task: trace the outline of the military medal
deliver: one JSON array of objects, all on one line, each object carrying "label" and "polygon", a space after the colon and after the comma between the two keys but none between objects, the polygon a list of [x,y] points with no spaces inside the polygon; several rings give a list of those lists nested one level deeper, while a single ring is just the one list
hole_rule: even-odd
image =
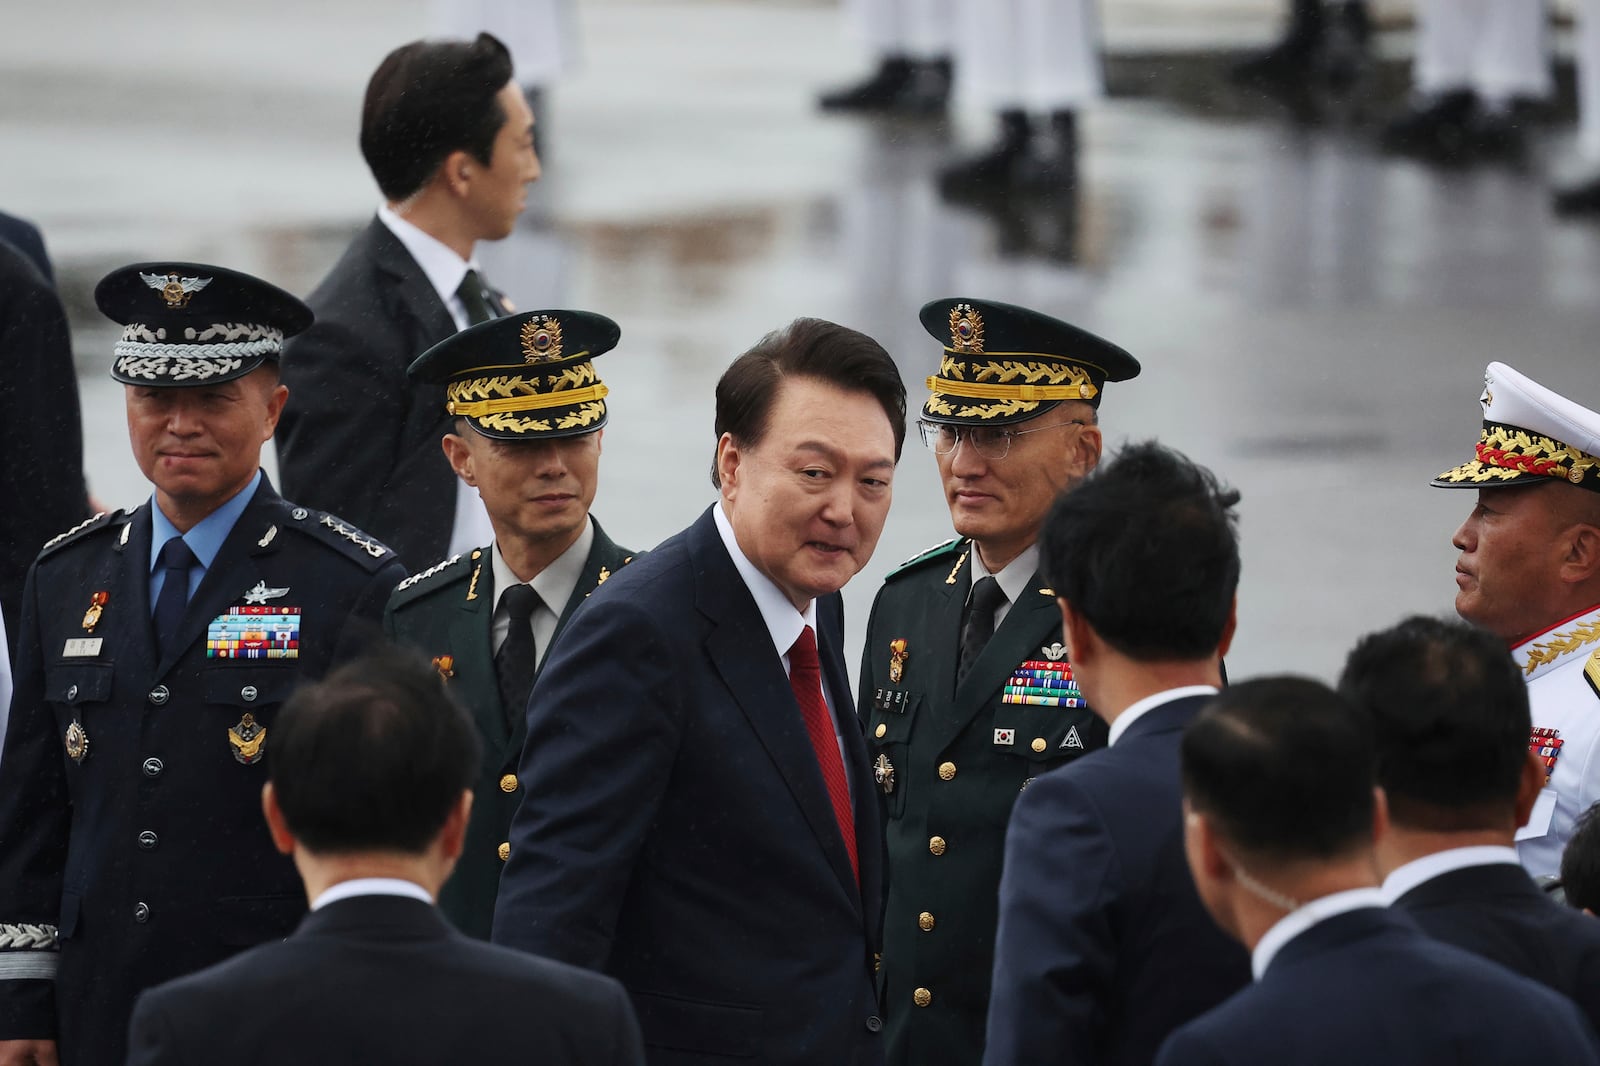
[{"label": "military medal", "polygon": [[82,620],[82,628],[92,634],[99,621],[109,597],[107,591],[95,591],[91,597],[91,603]]},{"label": "military medal", "polygon": [[453,656],[445,655],[432,657],[432,664],[437,670],[442,680],[447,681],[455,676],[453,668]]},{"label": "military medal", "polygon": [[895,778],[895,769],[886,754],[879,754],[873,768],[875,780],[885,795],[891,794],[894,788]]},{"label": "military medal", "polygon": [[1546,772],[1544,783],[1548,785],[1556,763],[1564,743],[1560,736],[1560,731],[1553,728],[1533,727],[1530,734],[1529,749],[1544,767]]},{"label": "military medal", "polygon": [[260,761],[264,754],[264,744],[266,737],[266,729],[255,720],[252,714],[246,712],[238,723],[229,729],[228,738],[235,760],[242,764],[252,765]]},{"label": "military medal", "polygon": [[300,607],[270,605],[256,601],[286,594],[288,589],[271,589],[260,584],[245,594],[246,603],[229,608],[227,612],[212,619],[207,628],[206,657],[212,659],[298,659],[303,614]]},{"label": "military medal", "polygon": [[1042,659],[1026,660],[1014,669],[1003,690],[1002,703],[1070,708],[1086,707],[1087,703],[1073,678],[1071,664],[1065,660],[1065,650],[1059,643],[1041,649]]},{"label": "military medal", "polygon": [[905,664],[909,656],[907,641],[903,638],[890,641],[890,658],[889,679],[891,683],[898,684],[902,682],[904,676]]},{"label": "military medal", "polygon": [[81,764],[87,755],[89,746],[89,738],[78,720],[74,719],[70,724],[65,734],[64,742],[67,754],[76,763]]}]

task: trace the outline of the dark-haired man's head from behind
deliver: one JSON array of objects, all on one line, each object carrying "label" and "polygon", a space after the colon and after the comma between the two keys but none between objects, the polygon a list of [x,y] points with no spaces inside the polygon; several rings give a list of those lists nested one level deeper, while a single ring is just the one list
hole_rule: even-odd
[{"label": "dark-haired man's head from behind", "polygon": [[1573,833],[1563,851],[1560,869],[1560,880],[1566,904],[1592,915],[1600,914],[1600,803],[1591,806],[1578,817]]},{"label": "dark-haired man's head from behind", "polygon": [[1377,884],[1372,848],[1384,820],[1372,777],[1373,742],[1371,726],[1340,695],[1316,680],[1284,676],[1245,681],[1223,690],[1185,732],[1181,747],[1187,854],[1201,898],[1221,926],[1250,946],[1275,922],[1301,903],[1335,892]]},{"label": "dark-haired man's head from behind", "polygon": [[1153,692],[1187,683],[1219,683],[1219,664],[1235,628],[1235,596],[1241,568],[1235,512],[1238,494],[1222,487],[1212,473],[1180,454],[1153,441],[1128,445],[1054,503],[1043,530],[1041,566],[1060,603],[1076,679],[1097,712],[1113,715],[1148,692],[1133,692],[1123,682],[1138,682]]},{"label": "dark-haired man's head from behind", "polygon": [[324,680],[296,691],[269,728],[269,778],[262,801],[278,849],[294,856],[313,898],[330,884],[358,876],[407,876],[435,894],[459,856],[482,750],[478,732],[469,715],[446,692],[438,672],[417,655],[386,648],[347,663]]},{"label": "dark-haired man's head from behind", "polygon": [[1458,621],[1414,616],[1389,629],[1362,637],[1348,657],[1339,682],[1339,691],[1369,720],[1376,741],[1376,779],[1386,794],[1393,828],[1378,852],[1385,872],[1422,856],[1450,848],[1477,845],[1511,846],[1516,830],[1526,821],[1544,781],[1544,769],[1529,751],[1530,717],[1526,686],[1503,641],[1487,631]]}]

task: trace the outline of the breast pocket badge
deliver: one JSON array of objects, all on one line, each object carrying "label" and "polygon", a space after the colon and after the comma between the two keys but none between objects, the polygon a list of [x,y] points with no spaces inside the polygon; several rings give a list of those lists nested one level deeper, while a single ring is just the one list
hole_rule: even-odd
[{"label": "breast pocket badge", "polygon": [[302,623],[302,610],[298,607],[246,603],[232,607],[209,623],[207,635],[207,657],[225,659],[297,659]]},{"label": "breast pocket badge", "polygon": [[240,764],[253,765],[263,758],[267,730],[255,720],[252,714],[247,712],[236,725],[229,729],[228,737],[233,756]]}]

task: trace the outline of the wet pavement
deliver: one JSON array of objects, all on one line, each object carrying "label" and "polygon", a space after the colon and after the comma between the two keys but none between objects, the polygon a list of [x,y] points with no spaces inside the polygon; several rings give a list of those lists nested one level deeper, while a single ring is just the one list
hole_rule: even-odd
[{"label": "wet pavement", "polygon": [[[831,318],[870,332],[893,351],[914,396],[940,353],[915,321],[924,300],[955,293],[1027,303],[1106,335],[1143,360],[1145,376],[1110,388],[1101,414],[1110,442],[1156,436],[1210,465],[1241,490],[1245,565],[1232,674],[1293,670],[1331,676],[1356,636],[1411,611],[1448,611],[1453,593],[1451,534],[1472,494],[1428,489],[1429,477],[1466,457],[1477,436],[1482,366],[1499,358],[1589,405],[1600,404],[1595,352],[1600,323],[1600,226],[1554,219],[1548,208],[1549,175],[1565,166],[1569,128],[1552,121],[1525,166],[1445,171],[1377,154],[1372,125],[1404,87],[1405,32],[1387,35],[1368,85],[1353,101],[1295,109],[1225,85],[1220,47],[1268,40],[1277,5],[1266,0],[1107,0],[1110,98],[1084,118],[1080,190],[1069,205],[1012,205],[998,214],[942,205],[929,178],[938,161],[986,136],[986,116],[961,112],[950,126],[823,118],[812,107],[814,92],[862,69],[830,5],[776,0],[584,0],[584,69],[556,93],[548,120],[553,148],[525,224],[506,242],[480,250],[488,274],[522,306],[592,307],[622,323],[623,343],[601,366],[614,391],[597,512],[619,540],[647,546],[685,524],[710,501],[712,384],[724,365],[765,331],[801,314]],[[180,12],[89,0],[10,11],[0,47],[0,205],[43,226],[74,321],[92,491],[107,505],[134,505],[149,492],[126,450],[119,389],[107,379],[111,334],[88,296],[100,274],[131,259],[168,257],[227,263],[306,293],[377,204],[354,141],[362,86],[384,52],[428,30],[426,4],[225,0]],[[899,560],[950,535],[932,460],[912,436],[896,482],[896,502],[873,564],[847,590],[851,628],[859,637],[877,580]]]}]

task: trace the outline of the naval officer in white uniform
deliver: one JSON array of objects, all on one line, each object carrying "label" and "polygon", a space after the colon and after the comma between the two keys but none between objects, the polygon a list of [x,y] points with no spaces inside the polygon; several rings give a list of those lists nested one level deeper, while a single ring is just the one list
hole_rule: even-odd
[{"label": "naval officer in white uniform", "polygon": [[1533,876],[1557,875],[1562,851],[1578,816],[1600,797],[1600,415],[1561,396],[1502,363],[1493,362],[1485,373],[1483,429],[1473,459],[1436,477],[1436,487],[1477,489],[1477,503],[1452,539],[1460,554],[1456,568],[1456,609],[1463,619],[1494,632],[1507,642],[1528,683],[1533,728],[1529,746],[1543,760],[1548,775],[1545,788],[1517,839],[1518,857]]}]

